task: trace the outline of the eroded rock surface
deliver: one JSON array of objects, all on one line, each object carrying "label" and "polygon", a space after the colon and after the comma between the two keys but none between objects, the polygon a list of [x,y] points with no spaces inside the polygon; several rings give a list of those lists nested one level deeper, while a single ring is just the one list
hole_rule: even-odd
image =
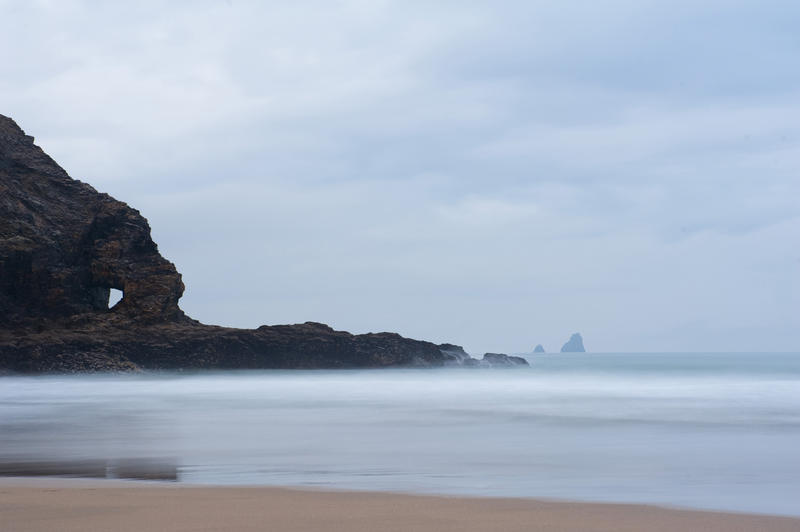
[{"label": "eroded rock surface", "polygon": [[479,364],[483,366],[498,367],[528,366],[529,364],[526,359],[521,357],[498,353],[485,353]]},{"label": "eroded rock surface", "polygon": [[[457,359],[461,365],[478,364],[460,348],[405,338],[391,332],[354,335],[312,322],[295,325],[262,326],[253,331],[204,325],[187,317],[177,305],[185,287],[174,265],[161,256],[151,237],[148,222],[135,209],[72,178],[44,152],[10,118],[0,115],[0,372],[69,372],[148,369],[332,368],[408,366],[442,366]],[[123,299],[109,310],[109,289],[121,289]]]},{"label": "eroded rock surface", "polygon": [[473,358],[460,346],[446,343],[447,344],[440,344],[438,347],[445,357],[445,365],[450,366],[471,366],[475,365],[479,362]]},{"label": "eroded rock surface", "polygon": [[185,288],[174,265],[162,257],[150,236],[150,227],[139,212],[82,182],[74,180],[48,156],[9,118],[0,115],[0,326],[17,326],[44,319],[63,321],[108,310],[109,288],[120,289],[125,295],[112,311],[128,319],[146,322],[178,321],[185,319],[177,304]]}]

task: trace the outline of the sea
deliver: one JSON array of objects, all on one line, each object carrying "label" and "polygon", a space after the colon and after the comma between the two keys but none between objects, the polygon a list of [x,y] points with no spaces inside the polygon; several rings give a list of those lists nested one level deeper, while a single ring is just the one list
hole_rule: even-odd
[{"label": "sea", "polygon": [[480,368],[202,372],[0,377],[0,464],[24,464],[38,461],[151,460],[174,464],[178,481],[191,484],[288,486],[321,489],[372,490],[431,494],[649,503],[670,506],[800,516],[800,353],[593,354],[529,355],[530,368],[498,369]]}]

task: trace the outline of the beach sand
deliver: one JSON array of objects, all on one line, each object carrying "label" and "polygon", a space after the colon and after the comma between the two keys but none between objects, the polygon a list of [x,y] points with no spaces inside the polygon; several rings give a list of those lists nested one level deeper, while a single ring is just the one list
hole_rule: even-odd
[{"label": "beach sand", "polygon": [[329,492],[260,487],[199,487],[136,482],[6,478],[0,480],[0,529],[4,532],[109,532],[174,531],[373,532],[377,531],[464,532],[480,531],[615,532],[673,532],[677,531],[730,532],[744,531],[777,532],[800,532],[800,518],[794,518],[671,509],[644,505],[555,502],[525,499],[466,498],[354,492]]}]

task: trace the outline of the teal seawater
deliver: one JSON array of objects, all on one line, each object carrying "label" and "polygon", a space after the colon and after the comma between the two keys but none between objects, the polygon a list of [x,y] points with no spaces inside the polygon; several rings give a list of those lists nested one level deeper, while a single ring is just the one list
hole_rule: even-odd
[{"label": "teal seawater", "polygon": [[530,356],[531,368],[507,370],[487,369],[320,371],[261,371],[82,376],[0,377],[0,457],[1,461],[150,458],[176,459],[184,483],[281,485],[490,496],[513,496],[649,503],[800,516],[800,354],[681,354],[567,354]]}]

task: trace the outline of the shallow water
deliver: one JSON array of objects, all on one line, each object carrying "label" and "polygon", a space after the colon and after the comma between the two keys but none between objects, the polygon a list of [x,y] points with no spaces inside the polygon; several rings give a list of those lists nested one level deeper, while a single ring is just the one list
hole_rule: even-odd
[{"label": "shallow water", "polygon": [[564,354],[530,357],[531,369],[495,370],[479,369],[326,371],[264,371],[96,376],[0,377],[0,461],[7,464],[36,460],[139,459],[175,460],[181,481],[193,483],[284,485],[498,496],[525,496],[587,500],[641,502],[730,510],[800,515],[800,354]]}]

